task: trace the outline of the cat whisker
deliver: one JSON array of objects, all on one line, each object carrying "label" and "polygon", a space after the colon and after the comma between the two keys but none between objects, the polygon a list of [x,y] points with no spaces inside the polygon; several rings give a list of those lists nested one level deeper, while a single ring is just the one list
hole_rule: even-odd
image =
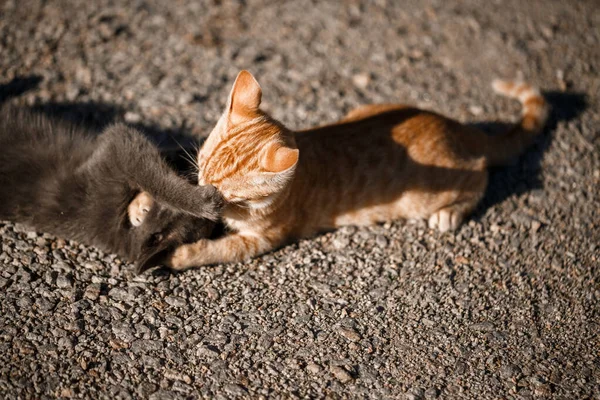
[{"label": "cat whisker", "polygon": [[181,144],[173,135],[170,135],[171,137],[183,152],[184,152],[185,156],[184,158],[191,163],[192,166],[197,170],[198,170],[198,166],[197,161]]}]

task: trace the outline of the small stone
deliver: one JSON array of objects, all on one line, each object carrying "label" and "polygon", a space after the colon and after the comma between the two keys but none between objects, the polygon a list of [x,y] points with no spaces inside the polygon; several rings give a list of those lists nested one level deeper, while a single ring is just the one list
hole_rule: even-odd
[{"label": "small stone", "polygon": [[69,275],[59,275],[56,280],[56,284],[59,288],[64,289],[71,288],[73,285],[73,280],[71,276]]},{"label": "small stone", "polygon": [[477,105],[472,105],[469,107],[469,111],[472,115],[477,116],[481,115],[483,112],[484,111],[482,107]]},{"label": "small stone", "polygon": [[347,339],[354,342],[359,341],[361,338],[360,334],[353,329],[351,328],[345,327],[341,326],[343,327],[338,328],[338,333]]},{"label": "small stone", "polygon": [[109,344],[113,349],[118,350],[122,349],[130,347],[129,346],[129,345],[123,341],[118,339],[111,339],[109,342]]},{"label": "small stone", "polygon": [[535,387],[534,391],[534,395],[546,398],[550,397],[552,393],[552,391],[549,385],[545,384],[540,384]]},{"label": "small stone", "polygon": [[194,99],[194,96],[190,93],[183,93],[179,96],[178,101],[180,105],[184,105],[192,103]]},{"label": "small stone", "polygon": [[188,394],[192,392],[193,391],[193,387],[181,381],[175,381],[172,386],[172,390],[179,393]]},{"label": "small stone", "polygon": [[196,355],[199,357],[204,357],[208,359],[213,359],[218,358],[219,354],[218,350],[213,346],[201,346],[196,350]]},{"label": "small stone", "polygon": [[165,378],[170,380],[179,381],[185,382],[187,384],[191,384],[192,380],[189,375],[184,374],[180,372],[170,369],[166,369],[164,375]]},{"label": "small stone", "polygon": [[125,289],[121,288],[112,288],[108,293],[109,297],[110,297],[115,300],[120,301],[133,302],[131,301],[135,300],[135,296],[131,293]]},{"label": "small stone", "polygon": [[337,237],[339,238],[335,238],[332,242],[332,244],[334,248],[339,250],[347,248],[348,244],[349,246],[350,240],[346,237]]},{"label": "small stone", "polygon": [[101,291],[101,285],[92,283],[92,284],[88,285],[83,294],[84,298],[91,300],[97,300],[100,295]]},{"label": "small stone", "polygon": [[421,389],[417,389],[415,390],[410,392],[406,394],[406,399],[409,400],[420,400],[424,398],[424,391]]},{"label": "small stone", "polygon": [[334,376],[338,380],[343,383],[346,383],[352,380],[352,376],[343,368],[338,366],[333,366],[329,369]]},{"label": "small stone", "polygon": [[355,86],[361,89],[365,89],[369,84],[371,79],[368,73],[358,73],[360,74],[355,74],[352,78],[353,82]]},{"label": "small stone", "polygon": [[547,25],[542,25],[541,28],[542,35],[547,39],[552,39],[554,35],[554,31],[553,31],[552,27],[551,27]]},{"label": "small stone", "polygon": [[476,331],[487,332],[494,330],[494,325],[490,322],[481,322],[483,323],[478,323],[471,325],[471,329]]},{"label": "small stone", "polygon": [[311,362],[307,364],[306,369],[309,373],[314,374],[318,374],[321,372],[322,368],[317,364]]},{"label": "small stone", "polygon": [[227,384],[223,387],[226,393],[232,396],[245,396],[247,393],[246,389],[241,386],[237,384]]},{"label": "small stone", "polygon": [[132,112],[126,112],[124,116],[125,121],[129,123],[137,123],[141,122],[142,118],[139,114]]},{"label": "small stone", "polygon": [[291,369],[297,370],[300,369],[300,362],[296,359],[291,358],[293,359],[287,359],[287,363]]},{"label": "small stone", "polygon": [[30,297],[26,296],[22,296],[17,300],[17,304],[19,308],[24,309],[30,309],[33,302]]},{"label": "small stone", "polygon": [[65,337],[61,337],[58,342],[58,344],[59,348],[72,349],[74,348],[75,344],[75,338],[74,338],[66,336]]},{"label": "small stone", "polygon": [[383,248],[387,247],[388,243],[388,242],[387,238],[383,235],[377,235],[376,240],[375,240],[377,245],[382,248]]},{"label": "small stone", "polygon": [[182,297],[176,296],[170,296],[165,298],[165,302],[170,305],[174,307],[184,308],[187,304],[187,300]]},{"label": "small stone", "polygon": [[177,398],[176,394],[172,391],[164,390],[161,389],[153,393],[149,396],[149,400],[173,400]]},{"label": "small stone", "polygon": [[511,364],[508,364],[501,367],[499,373],[500,371],[500,376],[504,379],[508,380],[517,377],[521,372],[519,367],[515,365]]},{"label": "small stone", "polygon": [[567,81],[566,83],[564,71],[560,69],[559,68],[556,72],[556,76],[557,82],[561,91],[566,91],[568,88]]},{"label": "small stone", "polygon": [[144,353],[150,351],[154,351],[158,352],[162,351],[164,346],[162,341],[156,340],[135,340],[131,346],[131,350],[135,353]]},{"label": "small stone", "polygon": [[91,85],[92,81],[92,74],[90,70],[90,69],[85,66],[80,66],[76,69],[75,74],[75,79],[81,84],[85,86],[87,86]]},{"label": "small stone", "polygon": [[37,308],[41,311],[46,312],[50,311],[54,308],[55,304],[54,302],[47,299],[43,297],[41,297],[37,299],[35,303]]},{"label": "small stone", "polygon": [[531,230],[533,233],[537,233],[537,232],[540,228],[542,224],[538,221],[536,220],[532,220],[531,223]]}]

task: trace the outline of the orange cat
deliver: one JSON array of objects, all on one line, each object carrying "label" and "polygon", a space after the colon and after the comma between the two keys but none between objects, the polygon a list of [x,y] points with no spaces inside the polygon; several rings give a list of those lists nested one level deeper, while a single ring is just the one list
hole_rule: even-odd
[{"label": "orange cat", "polygon": [[224,221],[232,232],[216,240],[204,240],[177,248],[167,263],[174,269],[179,270],[194,266],[243,260],[272,250],[294,239],[344,225],[365,225],[398,218],[427,218],[430,227],[445,231],[457,228],[467,214],[473,210],[484,194],[488,179],[487,166],[500,164],[522,152],[541,131],[547,118],[548,107],[539,92],[526,84],[494,82],[496,92],[521,100],[524,116],[516,126],[504,134],[492,136],[434,113],[403,105],[367,105],[354,110],[338,123],[298,132],[291,131],[259,109],[262,94],[260,86],[249,72],[242,70],[235,81],[224,113],[200,150],[198,157],[200,185],[213,184],[228,202],[224,212]]}]

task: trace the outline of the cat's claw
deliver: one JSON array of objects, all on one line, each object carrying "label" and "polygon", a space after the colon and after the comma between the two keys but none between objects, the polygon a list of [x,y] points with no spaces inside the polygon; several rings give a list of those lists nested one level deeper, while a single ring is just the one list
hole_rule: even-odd
[{"label": "cat's claw", "polygon": [[437,211],[431,215],[428,222],[429,228],[433,229],[437,229],[441,232],[452,231],[456,230],[460,225],[462,221],[463,217],[461,214],[451,209],[446,208]]}]

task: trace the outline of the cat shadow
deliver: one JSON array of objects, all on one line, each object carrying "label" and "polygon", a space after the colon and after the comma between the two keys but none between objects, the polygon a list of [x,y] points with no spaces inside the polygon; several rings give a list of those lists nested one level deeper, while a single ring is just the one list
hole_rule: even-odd
[{"label": "cat shadow", "polygon": [[[540,177],[541,165],[545,153],[554,140],[554,134],[559,123],[568,122],[577,118],[587,108],[587,101],[585,95],[581,93],[551,91],[542,93],[551,108],[548,121],[543,133],[532,147],[526,150],[524,154],[511,164],[499,167],[493,167],[489,169],[489,183],[482,200],[471,216],[472,219],[480,220],[488,209],[502,202],[513,195],[519,195],[539,189],[543,189],[543,183]],[[510,128],[513,124],[504,122],[491,122],[483,121],[466,124],[482,130],[487,133],[496,134],[503,132]]]},{"label": "cat shadow", "polygon": [[174,128],[165,129],[155,124],[140,122],[133,123],[125,122],[124,116],[127,110],[121,106],[100,102],[47,102],[31,107],[32,111],[43,114],[52,118],[69,122],[85,129],[93,134],[98,134],[109,125],[116,123],[124,123],[140,131],[160,149],[162,154],[173,167],[181,174],[192,180],[198,175],[195,165],[195,159],[197,150],[201,144],[203,139],[193,135],[190,129],[185,125]]},{"label": "cat shadow", "polygon": [[0,106],[4,103],[14,97],[17,97],[21,95],[30,90],[37,88],[42,80],[42,77],[38,75],[30,75],[32,76],[16,77],[6,83],[0,85]]},{"label": "cat shadow", "polygon": [[[90,101],[84,102],[51,102],[37,104],[29,107],[31,111],[43,114],[48,117],[69,122],[83,128],[90,133],[99,133],[108,125],[119,122],[124,122],[124,116],[127,110],[122,106],[101,102]],[[180,126],[175,129],[165,129],[155,124],[139,122],[126,124],[139,130],[163,150],[182,146],[185,150],[197,148],[200,143],[199,138],[195,137],[185,125]],[[0,84],[0,105],[31,90],[37,89],[43,78],[37,74],[29,76],[19,76],[6,83]]]},{"label": "cat shadow", "polygon": [[124,116],[127,111],[124,107],[108,103],[91,101],[86,102],[47,102],[33,106],[32,110],[50,117],[70,122],[94,132],[100,133],[106,127],[114,123],[124,123],[139,130],[157,145],[162,148],[167,148],[178,143],[184,147],[198,144],[198,139],[194,137],[189,128],[184,124],[175,128],[164,128],[152,123],[136,122],[125,122]]}]

